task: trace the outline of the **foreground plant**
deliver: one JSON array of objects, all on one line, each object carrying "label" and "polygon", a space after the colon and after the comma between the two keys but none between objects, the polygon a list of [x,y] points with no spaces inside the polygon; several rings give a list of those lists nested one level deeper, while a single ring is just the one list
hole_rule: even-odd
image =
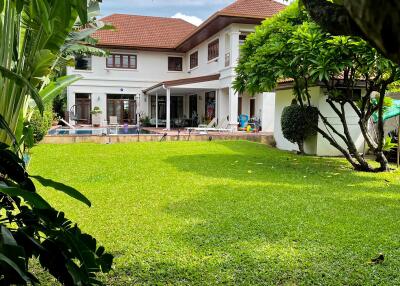
[{"label": "foreground plant", "polygon": [[[0,207],[2,211],[0,217],[0,281],[2,285],[38,284],[39,280],[28,270],[28,261],[33,258],[39,259],[40,265],[64,285],[96,285],[100,283],[96,278],[96,273],[110,271],[113,259],[112,255],[105,252],[104,247],[98,246],[95,239],[89,235],[84,233],[74,224],[66,218],[63,213],[54,209],[38,194],[32,181],[29,177],[24,167],[24,162],[16,156],[9,146],[0,143]],[[59,189],[74,198],[90,206],[90,201],[77,191],[71,188],[64,187]],[[0,125],[3,129],[7,129],[5,125]]]},{"label": "foreground plant", "polygon": [[359,36],[368,41],[383,54],[395,62],[400,64],[400,20],[399,16],[400,10],[400,5],[399,1],[393,0],[380,1],[372,0],[301,0],[313,19],[329,32],[336,35]]},{"label": "foreground plant", "polygon": [[[104,247],[98,247],[95,239],[89,235],[82,233],[80,229],[65,217],[63,213],[56,210],[36,192],[36,189],[26,170],[22,146],[31,145],[33,132],[28,120],[34,107],[42,113],[44,104],[62,91],[70,84],[80,78],[79,76],[58,77],[56,71],[67,51],[79,49],[76,42],[90,35],[89,31],[72,31],[78,21],[83,25],[88,22],[88,6],[97,1],[75,0],[41,0],[21,1],[9,0],[0,2],[0,38],[2,42],[0,49],[0,213],[0,285],[16,285],[35,284],[40,283],[29,270],[29,260],[36,257],[43,268],[64,285],[96,285],[101,284],[96,278],[97,272],[108,272],[111,268],[113,257],[105,252]],[[42,178],[36,179],[43,180],[69,195],[90,206],[90,201],[76,190]]]}]

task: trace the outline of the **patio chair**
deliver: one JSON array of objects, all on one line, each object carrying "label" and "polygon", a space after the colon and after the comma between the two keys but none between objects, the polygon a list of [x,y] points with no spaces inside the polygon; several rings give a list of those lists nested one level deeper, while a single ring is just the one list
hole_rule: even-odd
[{"label": "patio chair", "polygon": [[118,133],[118,129],[119,125],[118,118],[117,116],[110,116],[109,119],[109,123],[110,131],[113,127],[115,128],[115,132],[116,134]]},{"label": "patio chair", "polygon": [[233,129],[229,128],[229,122],[226,118],[220,122],[216,127],[203,127],[193,128],[194,131],[205,132],[205,133],[210,132],[232,132],[232,130]]},{"label": "patio chair", "polygon": [[213,118],[207,125],[203,124],[201,124],[197,127],[191,127],[187,128],[188,132],[189,130],[194,131],[206,131],[206,129],[210,129],[214,127],[217,123],[217,118]]}]

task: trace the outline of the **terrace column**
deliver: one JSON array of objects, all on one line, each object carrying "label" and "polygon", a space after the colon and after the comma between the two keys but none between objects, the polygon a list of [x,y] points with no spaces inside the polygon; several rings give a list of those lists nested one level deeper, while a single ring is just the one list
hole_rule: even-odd
[{"label": "terrace column", "polygon": [[232,130],[237,131],[238,125],[238,94],[231,86],[229,89],[229,126]]},{"label": "terrace column", "polygon": [[170,109],[171,101],[171,95],[170,88],[167,88],[166,91],[166,130],[170,130],[170,115],[171,107]]},{"label": "terrace column", "polygon": [[217,119],[217,124],[219,124],[221,120],[220,118],[219,107],[219,91],[218,93],[219,89],[215,90],[215,100],[216,104],[215,111],[215,116]]},{"label": "terrace column", "polygon": [[158,93],[156,93],[156,112],[155,110],[156,114],[156,128],[158,128]]},{"label": "terrace column", "polygon": [[240,33],[239,31],[235,31],[230,33],[231,39],[231,64],[232,68],[235,68],[238,64],[239,59],[240,55],[240,43],[239,39]]}]

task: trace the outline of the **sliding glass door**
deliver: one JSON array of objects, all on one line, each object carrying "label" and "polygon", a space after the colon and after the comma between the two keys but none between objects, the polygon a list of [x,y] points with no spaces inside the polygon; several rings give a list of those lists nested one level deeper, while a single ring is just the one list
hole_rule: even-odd
[{"label": "sliding glass door", "polygon": [[132,125],[137,124],[136,115],[136,106],[135,95],[125,95],[107,94],[107,118],[110,122],[110,116],[116,116],[119,124],[128,124]]}]

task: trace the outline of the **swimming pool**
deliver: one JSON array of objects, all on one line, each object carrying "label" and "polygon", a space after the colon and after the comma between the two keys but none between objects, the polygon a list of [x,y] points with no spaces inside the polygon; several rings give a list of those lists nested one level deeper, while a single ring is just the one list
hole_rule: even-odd
[{"label": "swimming pool", "polygon": [[81,129],[69,129],[59,128],[48,131],[48,135],[58,136],[67,135],[99,135],[97,136],[104,135],[126,135],[149,134],[157,134],[157,133],[147,130],[143,129],[139,129],[135,127],[112,127],[108,128],[103,128]]}]

